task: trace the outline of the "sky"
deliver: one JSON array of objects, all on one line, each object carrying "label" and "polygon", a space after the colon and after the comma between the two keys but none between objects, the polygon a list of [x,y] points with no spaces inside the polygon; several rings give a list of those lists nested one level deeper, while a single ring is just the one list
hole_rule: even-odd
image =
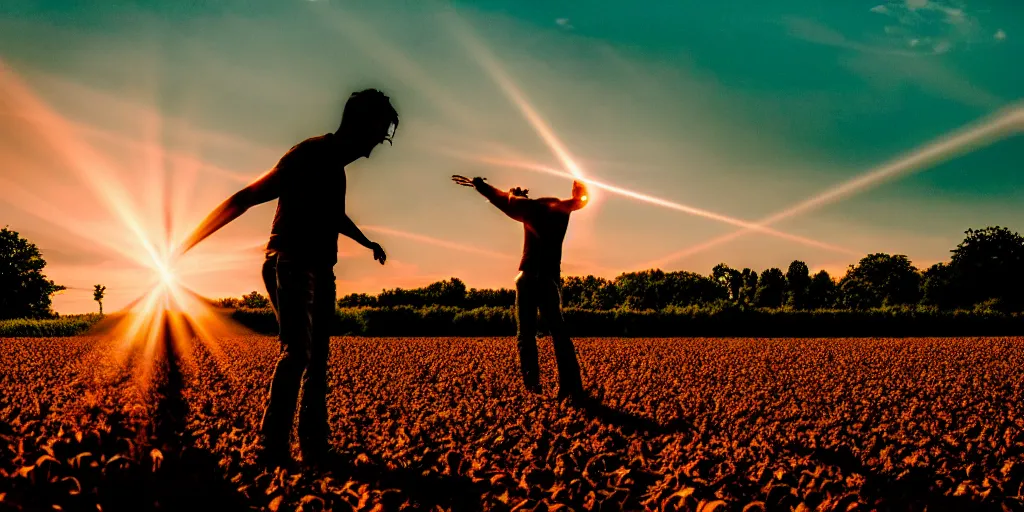
[{"label": "sky", "polygon": [[[1001,225],[1024,231],[1024,142],[1019,104],[1024,92],[1024,6],[1014,1],[723,2],[341,2],[330,0],[132,2],[20,1],[0,5],[0,222],[37,244],[47,262],[46,275],[69,289],[54,297],[54,308],[62,314],[94,311],[92,285],[106,285],[105,311],[117,310],[152,288],[155,276],[146,254],[160,253],[187,235],[217,204],[268,169],[295,143],[336,129],[344,101],[352,91],[375,86],[390,96],[402,119],[393,143],[348,166],[347,214],[389,253],[386,266],[373,261],[371,252],[343,238],[336,272],[340,294],[419,286],[456,276],[474,288],[512,287],[523,231],[471,190],[453,185],[450,175],[485,176],[498,187],[524,186],[535,196],[569,196],[572,173],[591,181],[591,205],[573,214],[564,249],[563,274],[607,276],[654,267],[707,274],[720,261],[736,268],[786,268],[794,258],[838,275],[864,255],[876,252],[906,254],[920,269],[947,259],[967,228]],[[265,293],[259,271],[276,201],[255,207],[191,251],[175,268],[184,284],[206,297],[238,296],[253,290]]]}]

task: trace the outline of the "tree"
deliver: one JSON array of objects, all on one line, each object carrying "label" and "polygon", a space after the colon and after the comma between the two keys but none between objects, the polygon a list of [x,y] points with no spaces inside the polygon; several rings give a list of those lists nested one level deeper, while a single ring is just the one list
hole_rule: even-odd
[{"label": "tree", "polygon": [[755,303],[757,307],[776,308],[781,307],[784,301],[786,289],[786,282],[785,277],[781,270],[777,268],[770,268],[763,271],[759,279],[757,289],[755,296]]},{"label": "tree", "polygon": [[36,246],[20,236],[18,232],[3,227],[0,231],[0,319],[17,318],[40,318],[53,316],[51,295],[66,288],[48,280],[42,272],[46,264]]},{"label": "tree", "polygon": [[459,279],[454,277],[449,280],[435,282],[425,287],[410,289],[396,288],[382,291],[376,298],[376,305],[383,307],[406,306],[419,307],[437,305],[460,307],[465,306],[468,291],[464,283]]},{"label": "tree", "polygon": [[857,309],[873,308],[886,305],[915,304],[921,300],[921,275],[905,255],[892,255],[881,253],[875,253],[864,257],[855,265],[851,265],[846,275],[840,282],[843,303],[849,307]]},{"label": "tree", "polygon": [[860,310],[880,307],[882,303],[878,296],[877,290],[872,289],[870,283],[862,279],[850,278],[843,277],[838,286],[839,298],[838,303],[842,306],[849,309]]},{"label": "tree", "polygon": [[712,302],[725,296],[725,292],[710,278],[695,273],[683,271],[667,273],[660,270],[648,270],[639,272],[624,273],[615,279],[614,283],[622,298],[622,305],[627,308],[637,310],[661,310],[668,306],[684,306]]},{"label": "tree", "polygon": [[991,299],[998,299],[1017,308],[1024,307],[1024,237],[1006,228],[995,226],[978,230],[968,229],[964,240],[952,251],[951,270],[951,283],[956,292],[959,305],[969,306]]},{"label": "tree", "polygon": [[483,307],[499,307],[510,308],[515,305],[516,294],[515,290],[503,288],[497,289],[474,289],[467,291],[464,307],[469,309]]},{"label": "tree", "polygon": [[465,303],[467,292],[467,288],[463,281],[454,277],[449,280],[436,282],[431,284],[424,288],[418,290],[422,296],[424,305],[461,306]]},{"label": "tree", "polygon": [[667,301],[661,296],[664,291],[661,286],[665,279],[665,273],[657,269],[644,271],[624,273],[615,278],[614,282],[621,295],[623,307],[634,310],[661,309]]},{"label": "tree", "polygon": [[354,293],[342,297],[338,299],[337,304],[339,308],[350,307],[355,307],[376,306],[377,302],[376,297],[363,293]]},{"label": "tree", "polygon": [[807,301],[806,306],[811,309],[820,309],[831,308],[835,306],[837,291],[837,286],[834,280],[825,270],[821,270],[811,278],[807,291]]},{"label": "tree", "polygon": [[724,263],[720,263],[713,268],[712,273],[712,278],[727,291],[729,300],[738,301],[740,298],[740,292],[744,283],[741,272],[731,268]]},{"label": "tree", "polygon": [[756,293],[758,286],[758,273],[748,268],[744,268],[741,273],[742,286],[740,292],[740,302],[748,304],[755,304]]},{"label": "tree", "polygon": [[267,297],[263,296],[256,291],[252,291],[251,293],[243,296],[241,301],[240,306],[246,308],[257,309],[270,307],[271,303]]},{"label": "tree", "polygon": [[958,302],[956,291],[953,286],[953,274],[951,266],[944,263],[936,263],[927,269],[923,274],[923,294],[922,303],[928,305],[936,306],[943,309],[954,307]]},{"label": "tree", "polygon": [[807,308],[807,300],[808,290],[811,280],[808,267],[803,261],[795,260],[790,265],[786,274],[786,303],[791,306],[798,309],[803,309]]},{"label": "tree", "polygon": [[609,280],[602,278],[588,275],[586,276],[570,276],[562,278],[562,293],[563,305],[567,307],[576,307],[586,309],[607,310],[616,308],[618,304],[618,295],[616,287]]},{"label": "tree", "polygon": [[94,299],[99,305],[99,313],[102,317],[103,313],[103,300],[106,288],[105,286],[98,284],[94,286]]}]

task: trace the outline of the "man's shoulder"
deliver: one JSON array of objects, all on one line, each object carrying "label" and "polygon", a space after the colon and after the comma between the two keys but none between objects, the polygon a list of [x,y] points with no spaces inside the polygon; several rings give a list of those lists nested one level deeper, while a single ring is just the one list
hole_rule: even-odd
[{"label": "man's shoulder", "polygon": [[287,154],[300,153],[306,153],[312,150],[325,150],[334,134],[327,134],[319,135],[310,137],[301,141],[290,148]]}]

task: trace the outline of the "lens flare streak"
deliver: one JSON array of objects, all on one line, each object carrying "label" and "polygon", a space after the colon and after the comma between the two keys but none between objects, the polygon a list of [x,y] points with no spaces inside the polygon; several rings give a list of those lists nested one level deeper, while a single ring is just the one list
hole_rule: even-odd
[{"label": "lens flare streak", "polygon": [[[118,341],[120,363],[134,354],[142,358],[138,376],[147,384],[152,376],[154,361],[160,348],[186,354],[188,345],[197,339],[207,347],[216,360],[222,354],[217,341],[220,335],[238,329],[218,316],[209,302],[180,283],[175,270],[175,262],[167,259],[173,245],[170,228],[170,212],[163,211],[164,243],[159,248],[144,226],[142,212],[136,211],[132,196],[116,176],[115,168],[97,151],[78,137],[78,133],[71,124],[42,101],[4,62],[0,59],[0,91],[6,107],[10,107],[65,161],[72,172],[131,235],[133,246],[114,249],[116,253],[139,265],[152,271],[154,281],[146,293],[131,303],[125,310],[110,316],[109,321],[98,335]],[[77,224],[74,217],[65,213],[67,220],[57,217],[55,212],[41,213],[36,210],[46,209],[46,201],[31,206],[23,201],[15,204],[53,223],[64,226],[89,239],[102,238],[90,233],[86,226]],[[169,207],[168,182],[162,182],[164,192],[161,196],[166,211]],[[151,158],[162,159],[165,153],[155,147]]]},{"label": "lens flare streak", "polygon": [[[579,179],[588,185],[643,202],[682,212],[741,227],[759,231],[763,233],[811,246],[846,254],[859,254],[858,252],[839,246],[779,231],[774,229],[702,209],[637,192],[589,178]],[[454,156],[478,162],[539,172],[561,177],[573,178],[573,176],[554,168],[522,160],[503,159],[491,157],[465,154],[452,152]]]},{"label": "lens flare streak", "polygon": [[900,157],[859,175],[830,189],[751,224],[740,230],[720,236],[644,264],[644,268],[661,266],[731,241],[753,231],[757,231],[779,222],[835,202],[878,185],[887,180],[915,172],[921,172],[933,165],[1024,131],[1024,106],[1019,102],[988,118],[971,124]]},{"label": "lens flare streak", "polygon": [[496,59],[478,38],[474,37],[466,25],[453,21],[454,33],[461,39],[464,45],[471,54],[498,85],[511,102],[515,105],[540,137],[574,178],[580,179],[584,177],[584,173],[574,157],[544,119],[533,107],[519,87],[515,84]]}]

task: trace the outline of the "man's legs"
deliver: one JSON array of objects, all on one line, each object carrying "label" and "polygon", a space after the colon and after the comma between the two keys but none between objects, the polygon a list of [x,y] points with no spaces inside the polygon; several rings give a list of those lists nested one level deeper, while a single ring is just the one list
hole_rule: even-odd
[{"label": "man's legs", "polygon": [[559,397],[571,396],[579,398],[583,396],[583,387],[576,352],[572,341],[566,331],[561,311],[560,287],[557,278],[538,278],[536,290],[538,307],[543,318],[551,333],[558,372],[559,389],[558,393]]},{"label": "man's legs", "polygon": [[326,403],[327,385],[327,366],[329,358],[330,329],[334,321],[336,306],[336,283],[332,268],[318,269],[315,282],[311,348],[310,359],[302,380],[302,396],[299,415],[299,435],[300,447],[304,460],[315,460],[327,451],[330,430]]},{"label": "man's legs", "polygon": [[521,272],[516,279],[516,302],[517,340],[521,371],[524,383],[528,389],[535,392],[539,390],[539,367],[536,337],[537,320],[536,281],[534,277]]},{"label": "man's legs", "polygon": [[294,417],[301,376],[309,360],[312,329],[313,275],[305,265],[287,261],[278,254],[276,258],[276,293],[270,292],[277,300],[277,312],[280,328],[281,353],[275,369],[261,425],[264,447],[272,458],[288,458],[289,440]]},{"label": "man's legs", "polygon": [[268,292],[268,297],[271,303],[271,306],[279,325],[280,324],[279,305],[277,289],[277,265],[278,255],[277,251],[268,251],[261,272],[264,284]]}]

